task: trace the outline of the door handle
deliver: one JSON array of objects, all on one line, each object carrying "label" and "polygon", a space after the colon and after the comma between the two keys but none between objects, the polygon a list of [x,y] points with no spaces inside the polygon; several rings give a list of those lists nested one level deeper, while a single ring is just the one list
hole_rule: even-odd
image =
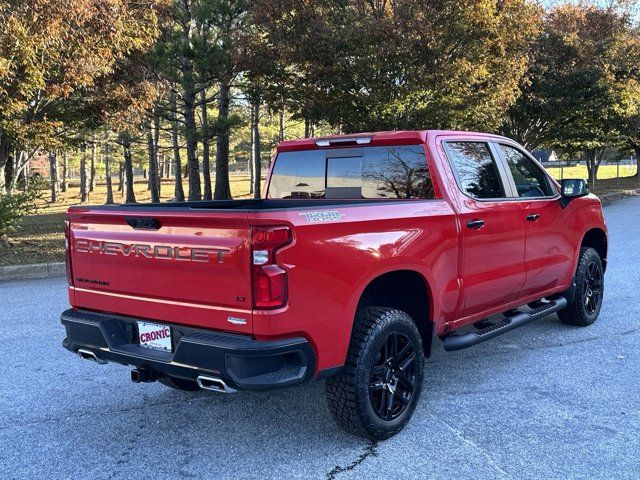
[{"label": "door handle", "polygon": [[539,220],[541,216],[539,216],[541,215],[536,213],[534,214],[530,214],[526,216],[526,220],[531,222],[535,222]]},{"label": "door handle", "polygon": [[467,222],[467,227],[473,229],[478,229],[482,228],[485,224],[484,220],[480,219],[472,219]]}]

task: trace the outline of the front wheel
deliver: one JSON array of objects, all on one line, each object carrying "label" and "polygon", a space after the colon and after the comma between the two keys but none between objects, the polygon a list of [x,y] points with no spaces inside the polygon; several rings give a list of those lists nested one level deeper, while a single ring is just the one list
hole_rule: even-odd
[{"label": "front wheel", "polygon": [[576,287],[572,302],[563,310],[558,313],[559,318],[563,323],[578,326],[588,326],[595,322],[600,312],[603,300],[604,290],[604,273],[601,259],[596,250],[590,247],[583,247],[580,252],[580,256],[575,277],[575,283]]},{"label": "front wheel", "polygon": [[406,313],[394,309],[379,307],[369,307],[358,311],[354,324],[349,350],[344,368],[339,374],[327,380],[325,390],[330,409],[339,426],[352,433],[377,440],[388,438],[400,431],[411,417],[420,396],[423,378],[424,359],[420,335],[414,321]]}]

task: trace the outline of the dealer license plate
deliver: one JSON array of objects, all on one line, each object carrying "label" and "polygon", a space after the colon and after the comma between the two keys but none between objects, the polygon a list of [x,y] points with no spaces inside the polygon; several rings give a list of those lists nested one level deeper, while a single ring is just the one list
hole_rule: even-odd
[{"label": "dealer license plate", "polygon": [[139,345],[143,347],[163,351],[171,352],[172,348],[171,327],[164,325],[138,321],[138,335]]}]

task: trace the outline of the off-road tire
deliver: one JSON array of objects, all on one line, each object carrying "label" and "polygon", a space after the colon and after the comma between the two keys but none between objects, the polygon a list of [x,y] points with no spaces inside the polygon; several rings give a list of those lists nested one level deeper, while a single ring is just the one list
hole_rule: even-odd
[{"label": "off-road tire", "polygon": [[[576,326],[588,326],[595,322],[598,317],[602,304],[604,293],[604,273],[601,259],[596,250],[590,247],[582,247],[580,253],[580,255],[574,281],[576,286],[572,301],[568,305],[568,306],[557,314],[563,323]],[[586,295],[590,290],[592,293],[598,290],[598,299],[589,305]],[[593,276],[593,268],[595,268],[599,279],[595,283],[600,285],[596,288],[593,288],[594,283]]]},{"label": "off-road tire", "polygon": [[[381,307],[368,307],[358,311],[354,323],[348,352],[344,368],[336,375],[326,380],[325,390],[329,408],[339,426],[348,432],[375,440],[386,439],[398,433],[411,418],[419,399],[423,380],[424,358],[421,338],[416,325],[410,316],[399,310]],[[416,362],[411,364],[411,382],[415,385],[408,399],[401,392],[404,409],[397,417],[390,420],[383,420],[374,409],[374,395],[385,395],[386,390],[370,394],[370,382],[375,368],[381,369],[373,365],[381,358],[381,352],[389,338],[401,338],[405,346],[410,343],[415,353],[413,357]],[[393,391],[397,392],[399,383]]]},{"label": "off-road tire", "polygon": [[174,377],[166,376],[162,376],[158,378],[159,383],[171,388],[178,390],[185,391],[191,391],[189,392],[200,390],[200,388],[195,381]]}]

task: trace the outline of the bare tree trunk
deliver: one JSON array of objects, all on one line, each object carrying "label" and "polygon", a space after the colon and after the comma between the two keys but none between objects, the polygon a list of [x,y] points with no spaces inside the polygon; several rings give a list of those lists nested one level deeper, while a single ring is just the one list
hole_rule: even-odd
[{"label": "bare tree trunk", "polygon": [[218,109],[218,124],[220,131],[217,132],[216,145],[216,166],[215,199],[219,200],[232,199],[231,195],[229,179],[229,128],[228,121],[230,98],[230,86],[232,75],[228,73],[223,76],[220,86]]},{"label": "bare tree trunk", "polygon": [[311,123],[309,119],[305,117],[304,124],[304,134],[305,138],[309,138],[311,135]]},{"label": "bare tree trunk", "polygon": [[249,189],[249,194],[252,195],[254,191],[254,170],[255,160],[254,156],[255,150],[254,151],[255,137],[255,131],[253,127],[254,122],[255,110],[254,102],[251,102],[250,107],[251,128],[250,129],[250,139],[251,151],[250,158],[248,164],[248,168],[250,180]]},{"label": "bare tree trunk", "polygon": [[3,170],[2,175],[4,183],[4,188],[3,192],[6,194],[11,194],[12,190],[11,183],[12,185],[15,163],[15,149],[11,147],[7,155],[7,159]]},{"label": "bare tree trunk", "polygon": [[[181,68],[182,72],[182,79],[186,145],[189,180],[189,200],[200,200],[202,195],[198,160],[197,157],[197,133],[195,117],[195,108],[196,98],[193,60],[189,54],[188,49],[186,48],[183,56]],[[185,45],[191,46],[192,38],[193,20],[191,0],[182,0],[183,10],[182,32]]]},{"label": "bare tree trunk", "polygon": [[10,194],[15,190],[20,180],[24,189],[26,187],[29,163],[31,158],[32,158],[33,152],[30,153],[25,150],[19,150],[12,148],[11,150],[5,166],[5,191]]},{"label": "bare tree trunk", "polygon": [[51,202],[54,203],[58,201],[59,186],[58,167],[57,152],[52,150],[49,154],[50,177],[51,197]]},{"label": "bare tree trunk", "polygon": [[284,114],[284,110],[279,111],[279,135],[278,137],[280,142],[284,140],[285,138],[285,125]]},{"label": "bare tree trunk", "polygon": [[0,129],[0,196],[5,193],[5,168],[8,162],[10,154],[11,146],[3,131]]},{"label": "bare tree trunk", "polygon": [[197,157],[197,150],[196,127],[193,101],[189,101],[189,105],[185,104],[185,133],[187,160],[187,168],[189,191],[188,200],[201,200],[201,185],[198,158]]},{"label": "bare tree trunk", "polygon": [[[18,186],[20,186],[24,192],[27,190],[27,181],[28,183],[27,177],[28,163],[25,163],[22,167],[17,169],[17,175],[15,176],[15,180],[13,188],[14,189]],[[20,158],[24,154],[21,152]]]},{"label": "bare tree trunk", "polygon": [[89,192],[93,192],[95,188],[96,166],[96,141],[94,133],[91,145],[91,158],[89,176]]},{"label": "bare tree trunk", "polygon": [[201,200],[201,184],[199,170],[199,165],[197,155],[196,127],[193,103],[189,105],[185,105],[185,122],[186,126],[185,133],[187,160],[187,169],[189,189],[189,200]]},{"label": "bare tree trunk", "polygon": [[80,174],[80,192],[81,202],[85,203],[88,199],[87,182],[87,166],[86,162],[87,158],[86,149],[86,143],[81,146]]},{"label": "bare tree trunk", "polygon": [[111,172],[111,156],[110,145],[108,135],[108,129],[105,133],[104,160],[105,173],[106,193],[106,204],[113,204],[114,200],[112,183]]},{"label": "bare tree trunk", "polygon": [[125,203],[136,203],[134,188],[134,181],[132,159],[131,150],[131,146],[130,142],[126,142],[123,144],[124,156],[124,167],[126,190],[126,194]]},{"label": "bare tree trunk", "polygon": [[173,111],[171,121],[171,138],[173,154],[174,170],[174,200],[178,202],[184,202],[184,191],[182,183],[182,169],[178,131],[177,117],[175,112],[177,111],[175,93],[171,91],[170,96],[170,106]]},{"label": "bare tree trunk", "polygon": [[124,166],[123,162],[119,162],[118,165],[118,192],[123,192],[124,190]]},{"label": "bare tree trunk", "polygon": [[158,171],[159,167],[160,160],[159,153],[160,129],[160,116],[157,108],[154,109],[153,124],[153,140],[154,144],[155,168],[155,187],[157,191],[158,197],[158,201],[162,200],[161,199],[161,179]]},{"label": "bare tree trunk", "polygon": [[17,166],[19,162],[19,156],[23,154],[18,152],[17,149],[13,149],[10,155],[5,169],[6,187],[5,187],[8,194],[12,194],[14,191],[17,183],[17,179],[19,175],[19,171],[17,171]]},{"label": "bare tree trunk", "polygon": [[80,159],[80,202],[86,202],[89,197],[87,190],[87,149],[86,145],[82,145],[82,153]]},{"label": "bare tree trunk", "polygon": [[66,192],[67,190],[68,167],[68,159],[67,152],[63,150],[62,155],[62,179],[60,188],[61,192]]},{"label": "bare tree trunk", "polygon": [[595,188],[599,167],[604,157],[604,149],[591,149],[584,152],[584,154],[588,171],[589,183],[590,188]]},{"label": "bare tree trunk", "polygon": [[5,190],[6,185],[5,176],[5,172],[6,162],[0,169],[0,197],[7,192]]},{"label": "bare tree trunk", "polygon": [[174,130],[172,133],[173,153],[174,157],[174,199],[179,202],[183,202],[185,198],[184,195],[184,191],[182,183],[182,170],[180,153],[179,149],[179,145],[177,143],[177,132]]},{"label": "bare tree trunk", "polygon": [[14,173],[15,163],[15,150],[12,149],[8,156],[7,162],[6,162],[3,174],[5,181],[5,186],[4,190],[6,194],[12,194],[12,186]]},{"label": "bare tree trunk", "polygon": [[254,167],[253,174],[253,190],[254,198],[259,199],[261,198],[261,156],[260,133],[259,127],[260,111],[260,102],[255,102],[253,110],[254,115],[252,119],[253,143],[252,147],[253,167]]},{"label": "bare tree trunk", "polygon": [[158,176],[157,167],[158,169],[157,153],[155,148],[152,122],[149,122],[147,126],[147,139],[149,163],[149,178],[148,185],[151,192],[151,202],[156,203],[160,202],[158,187]]},{"label": "bare tree trunk", "polygon": [[204,183],[204,200],[212,200],[212,192],[210,168],[210,141],[211,133],[209,128],[206,98],[206,91],[204,88],[201,92],[201,128],[203,155],[202,159]]}]

